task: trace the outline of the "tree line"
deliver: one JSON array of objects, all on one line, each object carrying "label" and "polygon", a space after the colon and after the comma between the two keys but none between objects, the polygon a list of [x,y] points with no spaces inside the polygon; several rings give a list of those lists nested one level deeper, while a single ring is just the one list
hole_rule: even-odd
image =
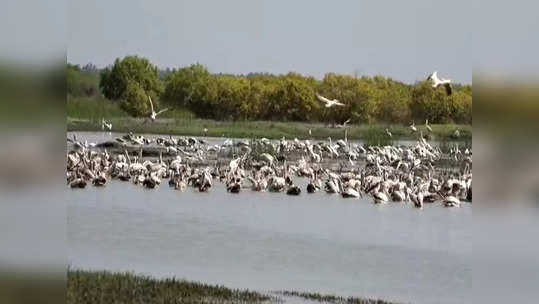
[{"label": "tree line", "polygon": [[[220,120],[266,120],[340,122],[350,119],[357,123],[385,122],[390,123],[407,123],[413,120],[420,122],[426,119],[433,123],[472,123],[472,86],[455,84],[452,95],[447,96],[444,89],[432,89],[430,81],[424,81],[409,85],[384,76],[358,77],[327,73],[322,80],[292,72],[284,75],[276,75],[264,73],[253,73],[246,75],[213,74],[200,63],[176,69],[160,70],[147,59],[136,56],[127,56],[99,72],[99,92],[113,102],[119,102],[122,109],[134,116],[144,116],[150,111],[146,95],[151,95],[155,103],[160,102],[163,106],[188,108],[199,117]],[[337,99],[346,106],[327,108],[316,98],[316,94]],[[93,91],[97,88],[80,85],[82,89],[70,88],[69,70],[76,70],[68,65],[68,92]],[[79,73],[84,73],[84,69],[78,68]],[[83,85],[86,78],[80,77]]]}]

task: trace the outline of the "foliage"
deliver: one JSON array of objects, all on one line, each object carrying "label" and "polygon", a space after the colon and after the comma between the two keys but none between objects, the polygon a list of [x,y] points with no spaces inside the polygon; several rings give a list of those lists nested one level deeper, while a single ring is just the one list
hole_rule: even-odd
[{"label": "foliage", "polygon": [[194,65],[169,72],[165,78],[165,83],[166,83],[163,94],[163,97],[166,101],[178,104],[185,105],[189,103],[192,99],[193,90],[198,82],[205,82],[210,75],[206,68],[199,64],[194,64]]},{"label": "foliage", "polygon": [[[165,80],[165,90],[164,97],[171,105],[186,106],[200,117],[222,120],[270,120],[293,121],[314,121],[334,123],[341,123],[349,119],[354,123],[386,122],[391,123],[408,123],[412,120],[423,121],[428,118],[431,123],[471,123],[472,111],[472,103],[471,86],[455,86],[453,95],[447,97],[444,89],[433,89],[428,81],[409,85],[381,76],[356,78],[351,76],[329,73],[320,81],[312,77],[306,77],[296,73],[289,73],[285,75],[255,74],[243,76],[211,74],[200,63],[178,70],[172,71]],[[318,93],[331,99],[336,98],[346,106],[326,108],[316,97]]]},{"label": "foliage", "polygon": [[110,120],[110,118],[117,117],[124,117],[129,115],[121,109],[117,103],[113,103],[103,97],[77,97],[67,96],[66,111],[68,118],[81,119],[92,121],[100,128],[102,119]]},{"label": "foliage", "polygon": [[82,68],[77,65],[68,64],[67,67],[66,78],[67,94],[71,96],[75,96],[79,97],[86,96],[86,97],[95,96],[99,94],[99,75],[95,69],[95,66],[91,65],[88,65]]},{"label": "foliage", "polygon": [[[161,118],[152,123],[144,123],[144,118],[134,118],[122,110],[118,104],[102,97],[84,98],[67,98],[67,129],[71,131],[101,131],[101,117],[112,123],[114,132],[126,132],[183,135],[240,138],[258,138],[265,137],[271,139],[289,138],[310,139],[344,138],[344,131],[347,130],[349,140],[364,140],[368,142],[378,142],[379,138],[382,145],[388,137],[384,129],[388,128],[393,135],[391,140],[408,139],[417,139],[417,135],[412,133],[407,125],[374,123],[370,124],[357,124],[349,125],[346,129],[340,128],[330,128],[325,124],[316,122],[272,121],[250,121],[246,120],[230,121],[204,119],[196,118],[195,114],[182,107],[176,107],[172,110],[165,112]],[[457,128],[460,132],[460,140],[472,140],[471,125],[456,125],[452,124],[442,125],[432,124],[433,133],[431,135],[435,140],[450,139]],[[418,129],[427,134],[426,126],[417,124]],[[204,132],[205,127],[208,131]]]},{"label": "foliage", "polygon": [[146,113],[151,113],[151,108],[148,100],[148,96],[145,91],[139,83],[135,81],[129,80],[124,94],[122,99],[120,103],[121,108],[127,112],[135,116],[142,115]]},{"label": "foliage", "polygon": [[312,301],[336,304],[340,303],[361,304],[386,304],[395,303],[377,299],[350,297],[346,298],[333,295],[292,291],[267,292],[261,293],[247,290],[233,289],[220,286],[182,280],[174,278],[168,279],[157,279],[147,276],[128,273],[114,273],[106,271],[95,271],[73,270],[68,267],[67,276],[67,289],[65,295],[67,303],[190,303],[282,303],[286,301],[281,297],[297,297]]},{"label": "foliage", "polygon": [[[472,85],[453,84],[453,94],[448,96],[443,88],[433,89],[429,80],[409,85],[383,76],[365,77],[357,77],[328,73],[321,80],[292,72],[284,75],[274,75],[266,73],[253,73],[246,75],[212,74],[207,68],[198,63],[185,67],[174,69],[159,70],[146,59],[135,56],[128,56],[121,59],[116,59],[114,65],[103,69],[99,74],[96,67],[90,64],[82,68],[68,64],[67,80],[68,94],[74,96],[93,96],[97,95],[96,82],[105,97],[119,104],[123,110],[134,116],[145,116],[150,112],[147,95],[150,95],[156,108],[160,98],[171,109],[188,110],[200,118],[235,121],[256,120],[320,122],[332,124],[341,123],[349,119],[351,124],[381,123],[396,124],[409,124],[412,120],[421,125],[427,118],[431,124],[472,124]],[[346,106],[327,108],[316,97],[316,93],[331,99],[337,99]],[[164,113],[163,119],[171,114]]]},{"label": "foliage", "polygon": [[100,88],[105,97],[112,100],[121,100],[121,107],[133,116],[140,116],[149,114],[149,105],[147,95],[151,96],[154,102],[154,106],[157,107],[157,98],[161,93],[161,84],[158,77],[159,73],[158,69],[147,59],[136,56],[127,56],[122,59],[116,59],[113,67],[108,67],[101,71]]},{"label": "foliage", "polygon": [[140,276],[128,273],[113,273],[105,271],[97,272],[77,270],[68,270],[67,277],[67,290],[66,297],[67,303],[251,303],[274,302],[272,297],[262,294],[245,290],[231,289],[221,286],[186,281],[173,278],[160,280],[145,276]]}]

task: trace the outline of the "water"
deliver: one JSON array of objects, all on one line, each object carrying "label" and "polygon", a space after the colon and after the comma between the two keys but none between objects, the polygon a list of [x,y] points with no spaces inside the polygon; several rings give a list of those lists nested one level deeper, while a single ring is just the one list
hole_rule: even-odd
[{"label": "water", "polygon": [[175,277],[240,288],[246,288],[260,291],[293,290],[352,296],[371,297],[414,303],[471,303],[472,281],[472,206],[466,202],[461,208],[444,208],[437,204],[427,205],[423,211],[401,204],[373,205],[371,199],[346,199],[322,192],[291,197],[281,193],[261,193],[245,190],[239,194],[231,194],[217,181],[207,194],[189,188],[184,192],[172,190],[165,182],[158,189],[147,190],[129,183],[113,181],[103,188],[88,187],[82,190],[68,190],[68,255],[71,266],[76,268],[130,271],[161,277]]}]

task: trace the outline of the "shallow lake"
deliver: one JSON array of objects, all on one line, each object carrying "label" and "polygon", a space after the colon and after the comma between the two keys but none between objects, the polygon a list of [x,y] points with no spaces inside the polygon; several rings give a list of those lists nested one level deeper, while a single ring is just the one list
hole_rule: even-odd
[{"label": "shallow lake", "polygon": [[147,190],[127,182],[112,181],[103,188],[88,187],[81,190],[68,190],[68,256],[70,265],[76,268],[130,271],[161,277],[175,277],[261,291],[288,290],[306,291],[351,296],[372,297],[414,303],[470,303],[472,287],[472,206],[466,202],[461,208],[445,208],[437,204],[426,205],[423,211],[401,204],[374,205],[371,198],[347,199],[322,192],[291,197],[283,193],[253,192],[247,189],[238,194],[227,193],[223,185],[216,181],[208,193],[200,193],[190,187],[183,192],[172,190],[165,181],[157,189]]}]

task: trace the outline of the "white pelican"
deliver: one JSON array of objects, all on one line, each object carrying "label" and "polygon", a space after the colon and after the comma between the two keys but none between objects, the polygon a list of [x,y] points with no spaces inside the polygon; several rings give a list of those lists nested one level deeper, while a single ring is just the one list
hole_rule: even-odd
[{"label": "white pelican", "polygon": [[266,162],[267,165],[271,167],[272,166],[274,161],[274,157],[268,153],[263,153],[261,154],[260,155],[260,159],[265,162]]},{"label": "white pelican", "polygon": [[431,80],[433,84],[432,85],[433,88],[437,88],[442,85],[445,87],[447,95],[451,95],[452,94],[451,81],[450,79],[438,78],[437,73],[437,71],[434,71],[427,79],[427,80]]},{"label": "white pelican", "polygon": [[385,130],[387,135],[391,138],[392,137],[392,133],[386,128]]},{"label": "white pelican", "polygon": [[151,109],[151,113],[150,117],[152,121],[155,121],[156,117],[164,112],[168,110],[168,108],[163,109],[158,112],[155,112],[153,105],[153,103],[150,96],[148,94],[148,98],[150,103]]},{"label": "white pelican", "polygon": [[328,108],[332,107],[333,106],[344,106],[344,104],[339,102],[340,101],[336,99],[330,100],[329,99],[318,94],[316,94],[317,98],[321,101],[325,103],[325,107]]},{"label": "white pelican", "polygon": [[417,194],[412,193],[410,196],[411,201],[413,202],[415,207],[422,209],[423,207],[423,194],[422,192],[418,192]]},{"label": "white pelican", "polygon": [[373,196],[375,205],[376,204],[387,203],[389,199],[387,194],[384,191],[380,192],[376,191],[378,192],[374,192]]},{"label": "white pelican", "polygon": [[457,197],[453,196],[448,196],[444,198],[443,199],[443,205],[446,207],[460,207],[461,204],[459,199]]},{"label": "white pelican", "polygon": [[235,171],[239,166],[239,163],[241,159],[241,157],[239,157],[230,161],[229,166],[231,171]]},{"label": "white pelican", "polygon": [[428,122],[428,119],[426,119],[425,125],[427,130],[432,133],[433,131],[431,127]]},{"label": "white pelican", "polygon": [[354,188],[350,186],[347,186],[343,191],[341,194],[343,198],[359,198],[361,195],[359,191]]}]

